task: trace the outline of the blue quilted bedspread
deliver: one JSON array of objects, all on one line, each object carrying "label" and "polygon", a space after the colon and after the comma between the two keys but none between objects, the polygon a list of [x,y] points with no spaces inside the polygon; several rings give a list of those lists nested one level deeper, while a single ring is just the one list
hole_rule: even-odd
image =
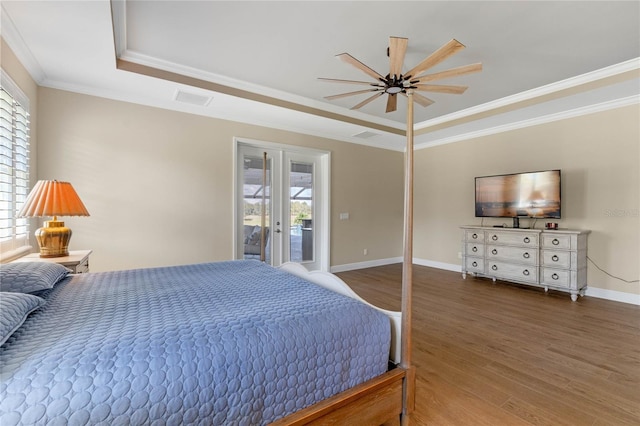
[{"label": "blue quilted bedspread", "polygon": [[47,305],[32,314],[23,325],[0,349],[0,425],[45,424],[55,425],[174,424],[256,425],[268,423],[383,373],[387,370],[390,335],[389,320],[382,314],[359,302],[324,289],[284,272],[255,261],[230,261],[173,267],[84,274],[68,277],[46,294]]}]

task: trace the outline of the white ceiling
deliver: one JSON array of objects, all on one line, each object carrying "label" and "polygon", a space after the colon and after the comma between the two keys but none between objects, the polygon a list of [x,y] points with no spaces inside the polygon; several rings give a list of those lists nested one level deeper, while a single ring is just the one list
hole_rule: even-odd
[{"label": "white ceiling", "polygon": [[[640,1],[521,1],[499,2],[301,1],[113,1],[2,1],[2,35],[39,85],[88,94],[399,150],[403,149],[406,107],[401,97],[397,112],[386,114],[384,96],[355,112],[349,109],[369,95],[326,101],[324,96],[363,89],[359,86],[322,82],[318,77],[368,81],[367,75],[333,57],[346,51],[383,75],[388,73],[387,44],[390,35],[409,38],[404,70],[409,69],[454,37],[467,48],[430,70],[434,72],[482,61],[483,72],[436,82],[470,86],[463,95],[427,94],[436,103],[426,108],[415,105],[416,146],[424,147],[585,113],[640,102]],[[145,65],[143,73],[162,71],[190,77],[195,87],[124,70],[129,64]],[[184,98],[205,101],[205,106],[184,102]],[[366,130],[369,138],[353,137]],[[118,69],[115,54],[122,60]]]}]

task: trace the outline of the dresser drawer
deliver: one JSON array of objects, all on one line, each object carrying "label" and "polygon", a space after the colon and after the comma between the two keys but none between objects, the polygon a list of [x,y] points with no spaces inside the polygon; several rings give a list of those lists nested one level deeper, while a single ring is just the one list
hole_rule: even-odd
[{"label": "dresser drawer", "polygon": [[569,288],[570,284],[571,272],[567,270],[563,270],[548,268],[542,268],[542,283],[546,285],[554,287]]},{"label": "dresser drawer", "polygon": [[493,232],[488,232],[487,239],[487,243],[511,245],[525,246],[538,247],[538,234],[536,233],[512,232],[514,231],[505,232],[495,231]]},{"label": "dresser drawer", "polygon": [[487,245],[486,252],[486,258],[489,260],[502,260],[530,265],[536,265],[538,262],[538,250],[534,247],[515,247],[495,245]]},{"label": "dresser drawer", "polygon": [[541,242],[542,248],[557,249],[562,249],[566,250],[575,249],[575,247],[572,247],[572,243],[573,235],[549,234],[543,233]]},{"label": "dresser drawer", "polygon": [[534,284],[538,282],[538,266],[518,265],[504,262],[488,261],[487,265],[486,274],[498,278],[510,279]]},{"label": "dresser drawer", "polygon": [[542,250],[542,265],[544,266],[556,268],[563,268],[568,269],[575,268],[577,261],[576,257],[577,257],[576,253],[568,251]]},{"label": "dresser drawer", "polygon": [[472,258],[466,258],[465,261],[465,270],[469,272],[481,273],[483,274],[485,270],[484,267],[484,259],[482,258],[476,258],[470,257]]},{"label": "dresser drawer", "polygon": [[485,237],[484,231],[480,230],[465,230],[464,233],[464,241],[467,242],[476,242],[483,243],[484,241],[484,235]]},{"label": "dresser drawer", "polygon": [[483,244],[473,243],[466,243],[464,247],[465,247],[465,252],[466,256],[471,256],[484,257],[484,246]]}]

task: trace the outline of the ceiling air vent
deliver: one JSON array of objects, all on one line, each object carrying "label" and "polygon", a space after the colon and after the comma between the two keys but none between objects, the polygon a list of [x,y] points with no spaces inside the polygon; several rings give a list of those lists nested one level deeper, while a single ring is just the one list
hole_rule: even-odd
[{"label": "ceiling air vent", "polygon": [[363,131],[352,136],[354,137],[363,139],[367,139],[376,136],[380,135],[379,134],[374,132],[368,131]]},{"label": "ceiling air vent", "polygon": [[174,99],[177,101],[199,106],[206,106],[210,103],[213,98],[209,96],[207,96],[191,93],[185,92],[181,90],[177,90]]}]

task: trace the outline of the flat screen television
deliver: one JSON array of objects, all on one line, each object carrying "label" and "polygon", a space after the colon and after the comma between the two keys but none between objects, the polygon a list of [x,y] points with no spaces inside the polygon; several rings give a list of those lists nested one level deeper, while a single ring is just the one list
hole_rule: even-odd
[{"label": "flat screen television", "polygon": [[561,219],[561,170],[556,170],[541,171],[479,177],[475,178],[475,217],[514,218],[514,227],[518,227],[518,218],[542,218]]}]

